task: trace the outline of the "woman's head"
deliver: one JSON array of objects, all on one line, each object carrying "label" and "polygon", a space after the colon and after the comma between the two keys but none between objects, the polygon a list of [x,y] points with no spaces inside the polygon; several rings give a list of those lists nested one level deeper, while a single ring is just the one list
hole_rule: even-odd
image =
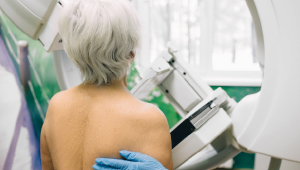
[{"label": "woman's head", "polygon": [[84,83],[96,84],[100,85],[105,84],[109,84],[115,81],[121,80],[125,76],[130,65],[133,59],[132,51],[136,49],[139,45],[140,39],[140,27],[138,18],[134,8],[129,0],[78,0],[73,3],[65,5],[59,23],[59,31],[62,38],[65,50],[73,62],[80,68]]}]

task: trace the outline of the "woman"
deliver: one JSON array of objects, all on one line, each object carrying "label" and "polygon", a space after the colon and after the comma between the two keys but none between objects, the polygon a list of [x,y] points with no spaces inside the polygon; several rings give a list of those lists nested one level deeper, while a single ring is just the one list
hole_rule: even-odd
[{"label": "woman", "polygon": [[63,40],[65,50],[73,62],[80,68],[83,79],[83,83],[75,87],[57,94],[51,99],[41,134],[41,153],[43,169],[91,169],[95,159],[100,157],[121,158],[119,151],[124,150],[139,152],[152,156],[168,169],[172,169],[171,142],[167,121],[163,113],[155,106],[141,101],[133,97],[127,89],[126,80],[126,74],[135,56],[135,50],[138,46],[140,41],[140,28],[137,15],[131,3],[127,0],[79,0],[74,3],[64,6],[64,10],[60,17],[59,30]]}]

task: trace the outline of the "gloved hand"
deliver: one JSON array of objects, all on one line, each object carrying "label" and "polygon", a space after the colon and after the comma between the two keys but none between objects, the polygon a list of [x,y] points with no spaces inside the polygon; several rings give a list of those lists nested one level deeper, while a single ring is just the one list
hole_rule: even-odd
[{"label": "gloved hand", "polygon": [[109,158],[98,158],[94,161],[98,164],[93,165],[93,169],[96,170],[112,170],[116,169],[129,170],[167,170],[162,164],[152,157],[147,155],[136,152],[132,152],[124,150],[119,152],[121,156],[125,158],[126,160],[117,159]]}]

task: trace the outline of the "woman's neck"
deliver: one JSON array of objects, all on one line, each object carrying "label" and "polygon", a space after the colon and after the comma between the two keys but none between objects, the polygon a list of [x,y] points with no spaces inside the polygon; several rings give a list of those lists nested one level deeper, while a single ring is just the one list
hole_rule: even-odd
[{"label": "woman's neck", "polygon": [[130,91],[127,88],[126,76],[123,76],[125,77],[120,80],[116,81],[108,85],[102,85],[98,86],[95,84],[86,84],[82,83],[81,85],[78,85],[83,88],[93,88],[101,90],[110,90],[108,89],[115,90],[119,90]]}]

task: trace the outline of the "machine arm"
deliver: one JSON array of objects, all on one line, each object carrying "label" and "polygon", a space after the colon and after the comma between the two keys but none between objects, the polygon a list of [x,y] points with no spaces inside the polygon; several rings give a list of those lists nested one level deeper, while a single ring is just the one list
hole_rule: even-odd
[{"label": "machine arm", "polygon": [[62,10],[64,1],[50,0],[0,0],[0,8],[16,26],[31,38],[39,41],[46,51],[50,51],[61,50],[63,49],[62,41],[58,31],[58,20],[60,11]]},{"label": "machine arm", "polygon": [[[150,67],[143,73],[144,77],[131,91],[133,95],[140,99],[146,98],[151,91],[157,86],[169,100],[172,105],[182,117],[182,120],[180,121],[170,130],[172,142],[172,146],[173,168],[188,169],[196,166],[201,169],[216,167],[236,155],[239,151],[230,145],[225,135],[227,129],[231,124],[231,120],[228,114],[232,111],[236,103],[233,99],[229,98],[225,91],[220,88],[214,91],[204,82],[198,77],[196,82],[191,72],[178,63],[178,59],[170,48],[169,51],[164,53],[161,57],[154,61]],[[212,143],[215,144],[216,151],[212,154],[199,157],[191,161],[186,161]],[[231,157],[225,156],[226,155],[230,155]]]}]

